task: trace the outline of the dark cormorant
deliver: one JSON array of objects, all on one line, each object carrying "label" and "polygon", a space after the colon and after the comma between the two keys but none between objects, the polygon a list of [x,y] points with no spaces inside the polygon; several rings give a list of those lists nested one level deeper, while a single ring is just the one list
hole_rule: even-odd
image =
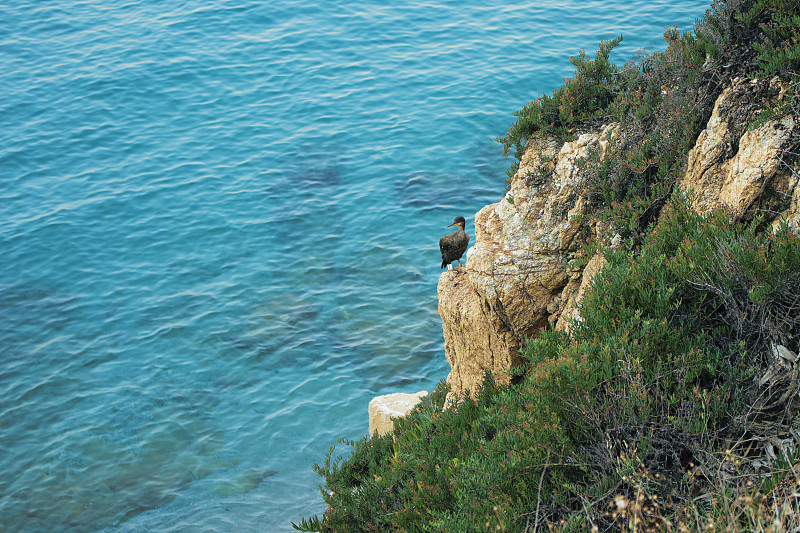
[{"label": "dark cormorant", "polygon": [[459,216],[454,219],[454,222],[446,227],[458,226],[457,230],[442,237],[439,242],[442,258],[442,268],[450,264],[454,260],[458,261],[460,267],[461,266],[460,259],[467,249],[469,242],[469,235],[464,231],[466,222],[463,216]]}]

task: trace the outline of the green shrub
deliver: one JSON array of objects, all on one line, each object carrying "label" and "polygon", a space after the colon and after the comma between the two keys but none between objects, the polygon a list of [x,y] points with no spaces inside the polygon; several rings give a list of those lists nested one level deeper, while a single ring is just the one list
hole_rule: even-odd
[{"label": "green shrub", "polygon": [[760,40],[752,42],[752,47],[757,53],[759,70],[752,75],[756,77],[767,77],[779,74],[795,74],[800,66],[800,3],[796,0],[757,0],[750,9],[739,15],[739,20],[750,26],[756,26],[762,31]]},{"label": "green shrub", "polygon": [[622,41],[622,36],[602,42],[594,60],[587,59],[584,48],[578,55],[568,59],[576,68],[573,78],[566,80],[563,86],[553,91],[552,96],[542,95],[535,101],[531,101],[521,110],[513,114],[518,119],[504,137],[498,137],[497,141],[502,144],[504,157],[508,156],[509,150],[514,147],[516,161],[507,173],[510,181],[518,167],[518,162],[525,150],[525,145],[529,137],[537,132],[544,134],[552,133],[570,139],[573,126],[590,119],[595,119],[604,115],[609,105],[616,96],[614,88],[614,78],[618,68],[609,61],[610,52]]},{"label": "green shrub", "polygon": [[[522,381],[508,388],[498,387],[488,374],[481,390],[456,408],[440,411],[447,386],[443,385],[411,415],[396,422],[393,435],[344,443],[353,450],[347,459],[328,457],[316,470],[325,480],[323,495],[329,508],[322,519],[302,521],[298,529],[328,531],[520,531],[547,523],[580,529],[589,523],[612,527],[623,515],[604,512],[617,496],[634,501],[643,494],[662,505],[651,518],[656,521],[680,515],[679,503],[712,486],[709,480],[688,476],[692,464],[709,469],[723,465],[726,448],[747,457],[747,442],[760,438],[753,429],[769,422],[771,431],[786,431],[800,409],[797,399],[776,400],[779,392],[760,380],[768,370],[763,351],[766,342],[782,342],[795,351],[800,334],[800,241],[785,228],[775,234],[756,232],[759,223],[735,224],[730,214],[721,211],[704,218],[690,210],[688,201],[676,196],[666,206],[659,221],[637,250],[605,250],[609,265],[597,278],[571,334],[549,330],[526,344],[521,354],[529,362]],[[783,318],[760,323],[755,318],[767,316]],[[757,335],[741,323],[761,327]],[[751,408],[765,398],[756,414]]]}]

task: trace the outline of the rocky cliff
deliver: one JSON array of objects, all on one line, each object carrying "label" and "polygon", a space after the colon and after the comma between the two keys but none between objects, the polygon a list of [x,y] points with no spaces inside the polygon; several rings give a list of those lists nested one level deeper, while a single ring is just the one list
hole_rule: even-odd
[{"label": "rocky cliff", "polygon": [[[490,371],[499,383],[509,383],[512,377],[504,371],[520,364],[519,349],[526,338],[535,337],[542,328],[551,324],[565,330],[578,315],[577,304],[591,286],[591,279],[605,266],[602,255],[591,257],[584,267],[574,266],[584,251],[584,245],[593,241],[615,244],[619,237],[611,234],[611,228],[586,216],[589,212],[588,194],[591,188],[587,162],[592,152],[605,158],[613,150],[619,126],[610,124],[565,143],[553,137],[535,137],[530,141],[506,195],[500,201],[482,208],[474,217],[476,242],[464,266],[442,274],[438,282],[439,312],[442,319],[446,356],[452,368],[448,377],[452,400],[479,388],[486,371]],[[785,218],[796,231],[800,220],[798,172],[791,156],[798,142],[798,127],[790,115],[765,121],[753,128],[761,111],[784,97],[786,87],[776,80],[736,80],[720,94],[706,127],[689,154],[684,175],[675,190],[692,191],[695,209],[704,213],[720,205],[729,208],[737,219],[763,214],[770,222]]]}]

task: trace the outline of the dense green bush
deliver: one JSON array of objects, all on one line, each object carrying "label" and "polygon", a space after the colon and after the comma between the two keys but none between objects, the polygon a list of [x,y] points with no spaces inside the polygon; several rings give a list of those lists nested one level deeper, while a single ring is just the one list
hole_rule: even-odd
[{"label": "dense green bush", "polygon": [[777,74],[792,74],[797,72],[800,65],[800,12],[800,3],[796,0],[759,0],[754,2],[751,8],[740,15],[740,21],[749,26],[756,26],[762,31],[761,38],[752,45],[757,54],[759,69],[754,75],[761,77],[767,77]]},{"label": "dense green bush", "polygon": [[[453,409],[440,411],[446,389],[443,385],[418,410],[396,424],[395,434],[347,444],[353,451],[346,460],[329,458],[316,470],[325,480],[324,497],[330,508],[321,520],[305,521],[305,530],[331,531],[523,531],[535,524],[567,522],[563,526],[614,525],[615,517],[605,511],[616,496],[634,501],[642,491],[661,504],[658,517],[678,517],[682,505],[711,483],[688,474],[693,464],[707,469],[718,468],[726,450],[746,458],[748,443],[756,441],[754,417],[784,431],[799,420],[797,400],[762,400],[763,409],[755,416],[752,406],[771,394],[760,379],[770,370],[764,354],[765,339],[779,339],[796,351],[800,328],[800,268],[800,241],[785,228],[775,234],[757,232],[758,222],[734,225],[730,214],[721,211],[704,218],[691,211],[686,200],[676,197],[669,201],[657,226],[647,235],[640,249],[605,250],[609,263],[581,308],[582,320],[570,334],[548,330],[523,348],[528,367],[521,382],[509,388],[497,387],[488,375],[480,392]],[[759,307],[779,321],[765,324],[761,335],[750,335],[736,324],[753,322],[752,309]]]}]

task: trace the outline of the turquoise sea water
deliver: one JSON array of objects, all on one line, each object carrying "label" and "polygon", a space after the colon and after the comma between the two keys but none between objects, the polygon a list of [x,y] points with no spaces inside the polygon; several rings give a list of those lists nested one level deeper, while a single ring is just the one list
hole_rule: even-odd
[{"label": "turquoise sea water", "polygon": [[438,239],[456,214],[466,216],[471,235],[473,213],[502,196],[507,165],[493,137],[504,134],[524,102],[557,87],[574,70],[566,58],[585,47],[592,55],[601,39],[625,35],[615,57],[620,62],[641,47],[662,47],[661,34],[668,23],[689,30],[708,4],[700,0],[494,2],[488,1],[319,2],[231,0],[200,1],[6,0],[0,10],[0,531],[253,532],[286,531],[290,521],[325,510],[311,468],[340,437],[355,439],[366,433],[368,401],[377,394],[431,390],[448,372],[437,311]]}]

